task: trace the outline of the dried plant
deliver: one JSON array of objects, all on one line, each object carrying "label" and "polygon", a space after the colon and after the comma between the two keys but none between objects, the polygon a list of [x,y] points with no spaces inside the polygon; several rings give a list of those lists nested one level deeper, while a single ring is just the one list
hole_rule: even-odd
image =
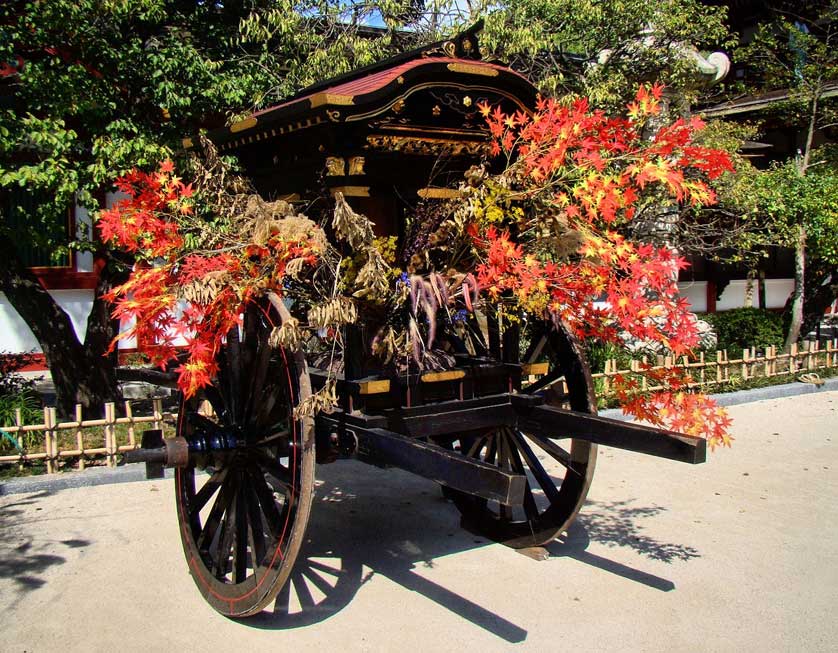
[{"label": "dried plant", "polygon": [[308,417],[313,417],[320,412],[327,413],[331,413],[338,403],[338,399],[336,391],[336,382],[334,378],[329,378],[321,389],[307,397],[296,406],[294,410],[294,419],[302,419]]},{"label": "dried plant", "polygon": [[338,192],[335,195],[335,209],[333,214],[332,227],[337,238],[344,241],[353,249],[359,249],[364,246],[371,244],[375,237],[373,229],[374,225],[369,219],[353,210],[346,201],[342,193]]},{"label": "dried plant", "polygon": [[273,348],[283,348],[294,351],[300,347],[306,336],[306,332],[300,328],[300,322],[295,318],[290,318],[283,323],[281,327],[274,327],[269,336],[269,345]]},{"label": "dried plant", "polygon": [[353,300],[343,296],[337,296],[324,303],[316,305],[309,310],[308,315],[308,323],[312,328],[321,329],[355,323],[358,318],[357,306]]}]

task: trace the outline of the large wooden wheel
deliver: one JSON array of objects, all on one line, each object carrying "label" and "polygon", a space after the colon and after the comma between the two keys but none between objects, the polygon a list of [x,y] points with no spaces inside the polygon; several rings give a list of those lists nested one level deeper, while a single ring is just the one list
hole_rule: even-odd
[{"label": "large wooden wheel", "polygon": [[[549,542],[569,527],[584,503],[593,475],[596,459],[596,444],[572,438],[555,440],[505,425],[482,433],[470,434],[459,439],[458,447],[462,453],[512,472],[527,475],[523,506],[509,506],[459,492],[448,493],[463,516],[464,525],[492,539],[516,548],[539,546]],[[524,393],[542,393],[547,404],[569,406],[572,410],[592,414],[596,412],[594,388],[589,369],[580,345],[565,328],[539,322],[529,328],[530,341],[526,352],[521,358],[524,363],[547,362],[550,369],[537,382],[522,387]],[[567,387],[567,394],[557,391],[555,386],[563,379]]]},{"label": "large wooden wheel", "polygon": [[245,314],[243,328],[231,331],[218,358],[219,372],[214,384],[181,403],[177,426],[178,434],[190,442],[192,464],[175,471],[177,513],[183,547],[192,577],[207,601],[219,612],[230,617],[245,617],[259,612],[273,601],[287,580],[303,540],[313,497],[314,469],[313,421],[293,419],[293,408],[311,393],[305,360],[301,353],[270,348],[268,338],[273,320],[266,307],[252,306]]}]

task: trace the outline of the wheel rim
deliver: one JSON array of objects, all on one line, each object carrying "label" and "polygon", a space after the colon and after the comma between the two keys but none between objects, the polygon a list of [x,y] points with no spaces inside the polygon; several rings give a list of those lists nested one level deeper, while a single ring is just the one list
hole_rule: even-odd
[{"label": "wheel rim", "polygon": [[[490,538],[516,548],[539,546],[549,542],[569,527],[584,503],[594,472],[597,449],[595,444],[573,438],[557,441],[511,427],[504,426],[484,433],[460,437],[459,448],[462,453],[527,477],[523,505],[512,507],[470,495],[455,492],[450,495],[463,516],[463,525]],[[592,379],[580,345],[563,326],[557,329],[552,325],[540,322],[531,330],[533,341],[522,362],[532,362],[546,358],[551,365],[545,381],[563,376],[567,386],[567,394],[562,396],[553,391],[549,383],[537,383],[522,392],[542,392],[548,405],[569,405],[572,410],[596,414]]]},{"label": "wheel rim", "polygon": [[220,371],[214,385],[199,392],[189,400],[181,402],[177,434],[191,440],[231,434],[239,444],[234,449],[198,458],[198,465],[207,464],[205,476],[198,473],[195,465],[175,470],[176,499],[181,538],[192,577],[209,604],[226,616],[247,616],[260,611],[271,602],[287,580],[303,538],[312,500],[314,455],[311,419],[293,420],[292,408],[310,393],[304,359],[288,352],[270,349],[267,341],[270,325],[268,316],[252,310],[246,312],[242,334],[232,330],[218,360]]}]

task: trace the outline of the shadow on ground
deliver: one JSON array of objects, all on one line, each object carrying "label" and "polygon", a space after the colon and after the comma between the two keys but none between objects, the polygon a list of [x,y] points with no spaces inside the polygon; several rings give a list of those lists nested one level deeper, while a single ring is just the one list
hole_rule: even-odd
[{"label": "shadow on ground", "polygon": [[[397,470],[382,471],[351,462],[318,469],[320,479],[306,540],[289,581],[271,610],[243,622],[249,626],[268,629],[301,628],[327,619],[348,605],[362,585],[378,574],[410,591],[416,592],[477,626],[512,644],[526,640],[527,631],[509,620],[415,572],[416,568],[433,567],[436,558],[477,548],[493,543],[460,528],[460,517],[454,506],[444,499],[436,485]],[[662,591],[670,591],[676,586],[670,581],[586,551],[591,541],[615,547],[629,547],[648,558],[668,562],[699,557],[694,548],[658,541],[642,533],[636,521],[657,515],[665,508],[635,506],[629,501],[603,503],[591,502],[564,538],[548,545],[537,558],[571,558]],[[510,549],[509,556],[519,554]]]},{"label": "shadow on ground", "polygon": [[661,591],[670,591],[676,588],[672,581],[634,568],[588,551],[591,541],[610,547],[628,547],[647,558],[668,563],[675,561],[688,561],[701,555],[694,547],[675,543],[663,542],[650,537],[642,532],[639,520],[656,516],[666,509],[659,506],[646,507],[633,505],[633,500],[608,502],[587,501],[583,513],[562,537],[545,547],[552,557],[567,557]]},{"label": "shadow on ground", "polygon": [[44,491],[27,495],[19,495],[16,499],[0,505],[0,531],[3,535],[0,545],[0,578],[8,578],[14,582],[13,587],[20,593],[30,592],[43,586],[47,581],[42,577],[48,569],[66,562],[66,558],[56,553],[69,548],[81,548],[89,545],[90,541],[79,539],[70,539],[58,541],[45,541],[37,538],[31,525],[32,517],[24,518],[25,513],[39,512],[41,508],[37,506],[41,498],[47,496],[49,492]]}]

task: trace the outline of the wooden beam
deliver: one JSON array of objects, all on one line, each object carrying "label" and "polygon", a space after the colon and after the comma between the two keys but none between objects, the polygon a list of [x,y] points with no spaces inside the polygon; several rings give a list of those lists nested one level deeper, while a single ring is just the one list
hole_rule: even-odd
[{"label": "wooden beam", "polygon": [[381,428],[365,428],[355,427],[351,429],[358,441],[357,458],[363,462],[380,466],[394,466],[434,481],[444,486],[508,505],[522,505],[526,476],[504,471],[495,466],[430,443],[409,438]]},{"label": "wooden beam", "polygon": [[421,381],[427,383],[450,381],[460,379],[465,377],[465,371],[461,369],[452,369],[443,371],[426,373],[421,375]]},{"label": "wooden beam", "polygon": [[552,406],[518,407],[521,414],[517,424],[522,431],[551,439],[574,438],[673,460],[694,464],[706,462],[706,440],[700,437],[690,436],[642,425],[561,409]]},{"label": "wooden beam", "polygon": [[377,380],[362,381],[358,381],[359,389],[359,394],[364,395],[384,394],[390,391],[390,379],[375,379]]},{"label": "wooden beam", "polygon": [[445,410],[437,413],[391,419],[390,427],[410,437],[435,437],[500,427],[505,425],[512,426],[516,425],[517,417],[511,404],[504,403],[460,410]]},{"label": "wooden beam", "polygon": [[534,376],[547,374],[549,370],[549,362],[543,362],[541,363],[526,363],[521,365],[521,372],[522,376],[532,375]]}]

